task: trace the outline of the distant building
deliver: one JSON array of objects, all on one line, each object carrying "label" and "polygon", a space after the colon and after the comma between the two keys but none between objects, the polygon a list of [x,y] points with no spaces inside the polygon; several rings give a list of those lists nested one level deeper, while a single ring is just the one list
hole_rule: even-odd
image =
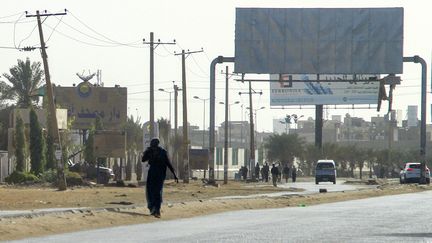
[{"label": "distant building", "polygon": [[407,126],[410,127],[416,127],[418,124],[418,106],[416,105],[411,105],[407,107]]},{"label": "distant building", "polygon": [[288,128],[288,124],[285,124],[285,120],[284,118],[281,118],[277,119],[273,119],[273,133],[280,134],[286,133]]},{"label": "distant building", "polygon": [[340,115],[332,115],[331,120],[333,121],[342,122],[342,116]]}]

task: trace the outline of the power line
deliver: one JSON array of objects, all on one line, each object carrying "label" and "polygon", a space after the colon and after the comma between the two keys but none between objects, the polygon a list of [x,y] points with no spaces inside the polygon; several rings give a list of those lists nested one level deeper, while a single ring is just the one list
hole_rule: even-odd
[{"label": "power line", "polygon": [[20,16],[15,22],[14,24],[13,37],[14,46],[17,47],[16,44],[16,26],[18,22],[25,14],[25,12],[23,12]]},{"label": "power line", "polygon": [[6,16],[0,16],[0,19],[10,18],[16,16],[21,15],[25,12],[18,12],[18,13]]},{"label": "power line", "polygon": [[111,41],[111,42],[116,44],[120,46],[125,46],[134,47],[136,46],[130,46],[130,43],[122,43],[114,40],[100,33],[85,23],[77,17],[71,12],[69,10],[69,12],[74,19],[75,19],[87,28],[96,34],[106,39],[107,40]]},{"label": "power line", "polygon": [[[60,30],[55,29],[49,25],[47,24],[44,25],[48,27],[48,28],[65,37],[69,39],[73,40],[79,43],[91,46],[102,47],[110,48],[111,47],[117,47],[121,45],[104,45],[92,43],[80,40],[64,33],[59,31]],[[142,48],[140,47],[135,47],[138,48]]]},{"label": "power line", "polygon": [[[91,35],[86,33],[71,25],[64,21],[62,21],[62,23],[71,29],[87,37],[104,43],[109,44],[116,45],[114,46],[119,46],[118,42],[107,41]],[[141,47],[136,45],[139,44],[141,42],[140,40],[124,44],[125,46],[137,48],[143,48]]]}]

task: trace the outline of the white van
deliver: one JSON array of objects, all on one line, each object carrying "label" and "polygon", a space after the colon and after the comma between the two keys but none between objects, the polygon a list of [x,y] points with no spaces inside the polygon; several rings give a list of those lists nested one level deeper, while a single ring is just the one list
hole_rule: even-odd
[{"label": "white van", "polygon": [[315,183],[319,185],[319,182],[333,182],[333,184],[336,184],[336,169],[335,162],[332,160],[318,160],[316,165],[315,172]]}]

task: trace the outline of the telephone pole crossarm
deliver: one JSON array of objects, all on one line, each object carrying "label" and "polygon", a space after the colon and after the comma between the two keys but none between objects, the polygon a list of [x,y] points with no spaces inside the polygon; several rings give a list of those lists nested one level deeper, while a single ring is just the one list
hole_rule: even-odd
[{"label": "telephone pole crossarm", "polygon": [[48,13],[45,9],[45,13],[40,14],[38,10],[37,13],[38,14],[28,14],[28,11],[25,11],[26,15],[26,17],[44,17],[53,16],[66,15],[67,13],[67,9],[64,9],[66,10],[62,13]]}]

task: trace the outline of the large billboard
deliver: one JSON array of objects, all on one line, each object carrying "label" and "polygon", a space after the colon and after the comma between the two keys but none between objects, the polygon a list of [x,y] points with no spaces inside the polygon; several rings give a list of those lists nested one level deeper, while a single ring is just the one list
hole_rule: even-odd
[{"label": "large billboard", "polygon": [[[321,81],[317,82],[317,75],[290,75],[286,74],[281,76],[278,74],[272,74],[270,77],[270,106],[306,105],[317,105],[321,104],[326,105],[357,104],[377,104],[380,82],[368,80],[373,76],[367,75],[359,75],[354,79],[353,75],[319,75]],[[306,82],[298,82],[303,79]]]},{"label": "large billboard", "polygon": [[88,82],[83,82],[75,87],[60,87],[58,86],[54,88],[55,100],[56,104],[68,110],[68,117],[73,117],[74,121],[72,125],[74,129],[89,129],[92,125],[98,115],[99,116],[105,129],[112,130],[120,130],[126,122],[127,116],[127,88],[115,87],[104,87],[94,86]]},{"label": "large billboard", "polygon": [[235,73],[255,73],[270,74],[274,73],[307,74],[400,74],[403,70],[403,8],[236,8],[235,37]]}]

